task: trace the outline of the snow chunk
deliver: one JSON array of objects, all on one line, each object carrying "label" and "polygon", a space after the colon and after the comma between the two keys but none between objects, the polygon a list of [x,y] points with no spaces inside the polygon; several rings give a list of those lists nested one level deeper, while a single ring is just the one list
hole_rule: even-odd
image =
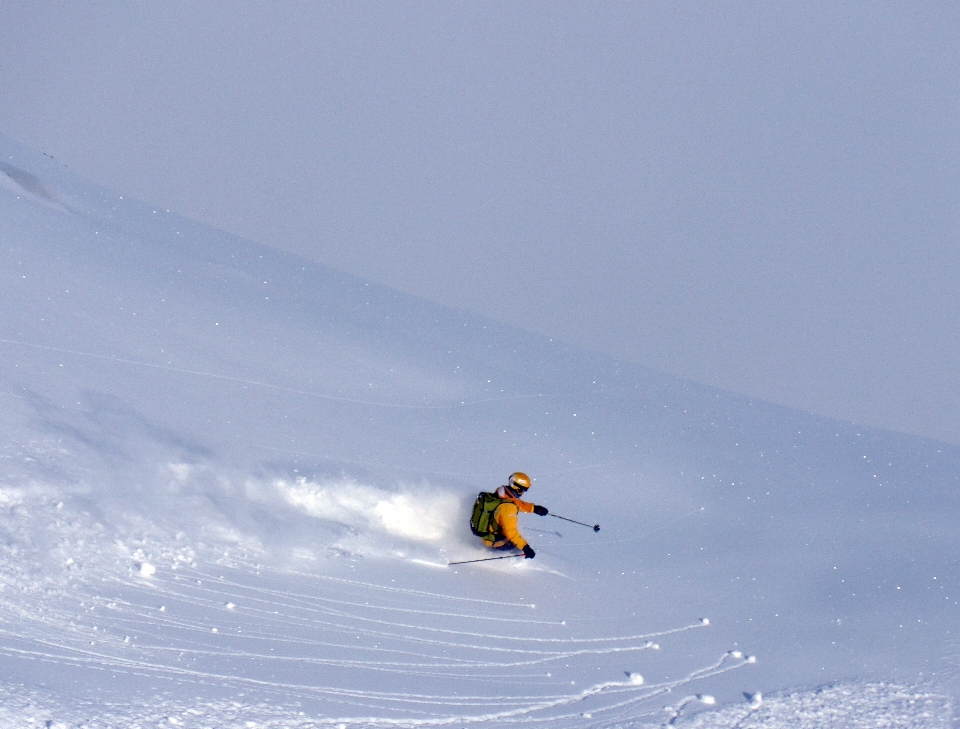
[{"label": "snow chunk", "polygon": [[630,672],[628,676],[629,683],[633,685],[643,685],[644,679],[642,675],[635,672]]},{"label": "snow chunk", "polygon": [[711,695],[697,695],[697,700],[706,705],[715,705],[716,701],[715,697]]},{"label": "snow chunk", "polygon": [[233,602],[228,602],[225,604],[225,608],[229,610],[235,610],[236,606]]},{"label": "snow chunk", "polygon": [[143,577],[149,577],[153,576],[156,572],[156,567],[150,563],[146,562],[139,563],[139,574]]},{"label": "snow chunk", "polygon": [[0,506],[7,508],[12,508],[21,505],[25,499],[25,494],[22,490],[4,487],[0,487]]}]

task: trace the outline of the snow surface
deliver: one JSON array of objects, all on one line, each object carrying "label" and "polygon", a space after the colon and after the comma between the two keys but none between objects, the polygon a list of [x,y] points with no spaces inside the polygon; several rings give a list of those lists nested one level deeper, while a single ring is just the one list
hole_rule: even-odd
[{"label": "snow surface", "polygon": [[[54,161],[0,137],[0,723],[4,726],[515,726],[949,726],[960,684],[957,447],[809,416],[656,374],[418,300],[166,213],[79,180]],[[538,557],[452,566],[448,562],[489,557],[465,526],[475,492],[494,488],[518,468],[535,477],[530,497],[560,515],[602,526],[599,532],[556,519],[524,515],[520,524]]]}]

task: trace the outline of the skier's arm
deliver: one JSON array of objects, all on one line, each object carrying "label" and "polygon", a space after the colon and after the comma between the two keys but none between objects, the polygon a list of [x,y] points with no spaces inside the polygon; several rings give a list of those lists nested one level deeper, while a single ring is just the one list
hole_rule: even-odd
[{"label": "skier's arm", "polygon": [[519,511],[526,513],[534,513],[535,509],[535,505],[531,503],[518,499],[512,499],[511,501],[518,507]]},{"label": "skier's arm", "polygon": [[547,508],[517,499],[512,500],[517,505],[519,510],[525,513],[534,513],[541,516],[544,516],[548,514]]}]

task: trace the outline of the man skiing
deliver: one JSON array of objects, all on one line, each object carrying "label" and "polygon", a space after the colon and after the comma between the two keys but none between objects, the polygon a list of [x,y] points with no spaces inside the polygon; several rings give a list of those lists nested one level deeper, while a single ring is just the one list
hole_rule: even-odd
[{"label": "man skiing", "polygon": [[471,520],[471,527],[474,534],[480,537],[485,545],[494,549],[520,549],[526,559],[535,558],[535,552],[521,535],[517,527],[518,512],[533,513],[543,516],[548,514],[547,508],[524,501],[520,498],[531,486],[531,480],[525,473],[515,472],[509,478],[507,484],[499,487],[495,493],[481,492],[476,499]]}]

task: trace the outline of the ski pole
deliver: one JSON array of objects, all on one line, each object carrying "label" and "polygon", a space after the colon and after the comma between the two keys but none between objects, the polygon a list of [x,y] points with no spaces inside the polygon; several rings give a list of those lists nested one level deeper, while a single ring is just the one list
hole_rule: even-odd
[{"label": "ski pole", "polygon": [[570,522],[584,526],[592,528],[594,532],[599,532],[600,528],[599,524],[591,525],[561,516],[558,515],[551,512],[549,515],[550,516]]},{"label": "ski pole", "polygon": [[463,561],[453,562],[448,563],[448,566],[478,562],[498,560],[521,557],[523,557],[526,555],[522,554],[517,554],[497,557],[485,558],[470,560]]}]

